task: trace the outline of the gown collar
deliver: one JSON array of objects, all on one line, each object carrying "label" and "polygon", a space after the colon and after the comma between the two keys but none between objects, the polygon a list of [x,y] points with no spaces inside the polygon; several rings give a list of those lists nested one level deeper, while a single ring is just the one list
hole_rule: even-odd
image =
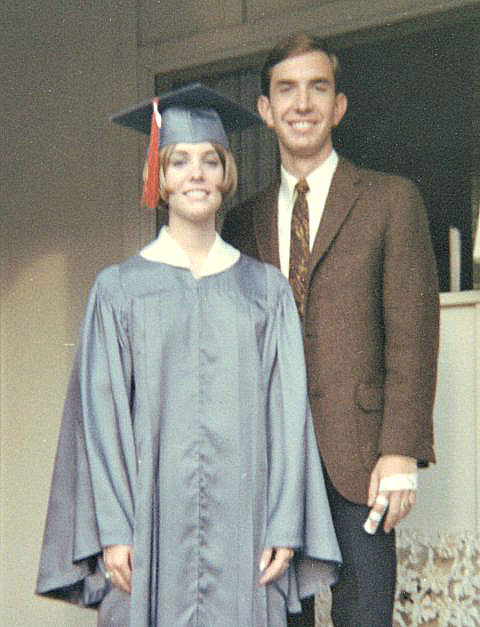
[{"label": "gown collar", "polygon": [[[168,227],[164,226],[160,231],[157,238],[140,251],[140,255],[144,258],[150,261],[168,264],[169,265],[192,270],[191,263],[189,257],[181,247],[171,236],[168,231]],[[236,249],[227,243],[216,233],[215,240],[201,269],[197,276],[199,278],[219,273],[226,270],[234,265],[238,260],[240,256],[240,252]]]}]

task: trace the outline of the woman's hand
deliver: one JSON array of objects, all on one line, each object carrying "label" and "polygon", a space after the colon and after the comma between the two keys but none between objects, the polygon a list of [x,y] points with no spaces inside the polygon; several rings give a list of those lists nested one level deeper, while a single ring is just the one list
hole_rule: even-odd
[{"label": "woman's hand", "polygon": [[130,595],[131,589],[132,552],[132,547],[129,545],[113,545],[103,548],[103,560],[106,568],[107,578],[111,580],[112,584]]},{"label": "woman's hand", "polygon": [[285,573],[294,554],[293,549],[288,547],[281,547],[277,548],[271,548],[263,550],[260,562],[260,571],[263,573],[260,579],[260,584],[268,584],[278,579]]}]

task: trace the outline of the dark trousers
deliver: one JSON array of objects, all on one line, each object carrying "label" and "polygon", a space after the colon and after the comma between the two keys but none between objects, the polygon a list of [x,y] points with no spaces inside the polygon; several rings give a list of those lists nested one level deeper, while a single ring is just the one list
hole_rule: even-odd
[{"label": "dark trousers", "polygon": [[302,600],[302,614],[287,614],[287,623],[288,627],[315,627],[315,618],[314,597],[310,597]]},{"label": "dark trousers", "polygon": [[[325,472],[326,486],[336,532],[343,559],[339,580],[332,589],[332,621],[336,627],[391,627],[396,581],[396,557],[394,532],[386,535],[381,527],[373,537],[363,530],[363,524],[369,512],[368,507],[352,503],[344,498],[336,491]],[[288,627],[314,627],[315,623],[313,605],[311,601],[305,608],[305,613],[301,615],[288,615]]]}]

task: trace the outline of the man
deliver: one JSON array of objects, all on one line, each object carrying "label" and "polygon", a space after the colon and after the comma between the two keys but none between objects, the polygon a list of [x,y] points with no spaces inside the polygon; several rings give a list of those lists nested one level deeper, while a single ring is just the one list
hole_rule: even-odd
[{"label": "man", "polygon": [[[282,165],[280,179],[271,187],[229,214],[224,225],[224,237],[245,252],[280,267],[290,279],[303,324],[311,406],[337,534],[344,561],[340,577],[332,592],[332,620],[337,627],[387,627],[392,621],[396,568],[394,526],[411,511],[415,500],[416,468],[434,461],[432,419],[438,340],[438,294],[436,270],[424,207],[415,186],[402,178],[361,169],[337,155],[332,146],[332,129],[339,124],[347,108],[347,97],[336,88],[340,64],[317,38],[299,34],[279,43],[268,56],[261,75],[262,89],[257,108],[264,121],[277,135]],[[313,600],[308,600],[301,617],[290,616],[290,625],[314,626]]]}]

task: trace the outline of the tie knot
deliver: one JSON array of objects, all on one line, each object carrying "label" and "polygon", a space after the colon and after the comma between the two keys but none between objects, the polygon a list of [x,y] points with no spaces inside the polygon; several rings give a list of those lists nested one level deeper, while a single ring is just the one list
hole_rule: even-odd
[{"label": "tie knot", "polygon": [[309,186],[307,180],[304,178],[300,178],[302,179],[298,180],[295,186],[295,190],[296,190],[298,194],[306,194],[309,190]]}]

